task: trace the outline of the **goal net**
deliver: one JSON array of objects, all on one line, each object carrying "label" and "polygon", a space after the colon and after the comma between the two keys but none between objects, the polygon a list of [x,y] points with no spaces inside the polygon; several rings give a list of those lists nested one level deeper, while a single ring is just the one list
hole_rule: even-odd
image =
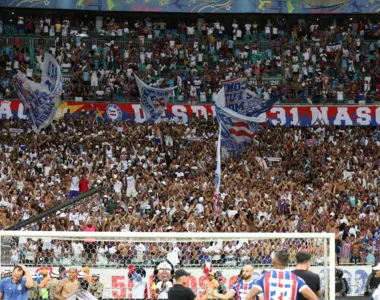
[{"label": "goal net", "polygon": [[176,268],[183,268],[191,274],[188,285],[199,297],[203,294],[209,272],[215,272],[227,290],[238,280],[240,271],[244,265],[252,265],[254,269],[254,278],[258,278],[263,272],[271,270],[275,252],[285,248],[291,257],[288,269],[293,270],[295,266],[295,256],[298,251],[305,251],[311,254],[312,271],[320,276],[324,299],[333,299],[335,295],[335,255],[334,234],[330,233],[193,233],[156,232],[152,233],[126,232],[49,232],[27,231],[1,231],[1,271],[3,276],[15,265],[21,263],[26,265],[32,273],[37,275],[37,282],[45,269],[49,274],[61,272],[62,276],[70,267],[76,267],[78,272],[86,271],[89,277],[94,272],[99,273],[99,280],[103,285],[103,299],[118,299],[133,298],[136,294],[136,284],[127,277],[132,265],[146,284],[145,299],[157,299],[157,285],[161,281],[173,280],[172,276]]}]

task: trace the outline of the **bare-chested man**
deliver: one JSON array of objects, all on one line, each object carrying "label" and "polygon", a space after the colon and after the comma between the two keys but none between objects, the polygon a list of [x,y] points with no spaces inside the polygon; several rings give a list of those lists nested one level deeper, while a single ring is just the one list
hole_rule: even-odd
[{"label": "bare-chested man", "polygon": [[80,284],[78,280],[76,279],[77,277],[77,270],[75,267],[71,267],[73,268],[70,268],[68,274],[68,278],[59,281],[59,282],[55,289],[54,294],[54,299],[61,300],[65,300],[66,298],[71,296],[77,292],[80,288]]}]

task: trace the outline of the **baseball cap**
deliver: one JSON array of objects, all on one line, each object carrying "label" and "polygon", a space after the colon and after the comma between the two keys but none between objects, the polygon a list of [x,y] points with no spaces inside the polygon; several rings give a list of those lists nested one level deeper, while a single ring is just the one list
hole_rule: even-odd
[{"label": "baseball cap", "polygon": [[188,273],[186,270],[182,269],[179,269],[175,271],[174,277],[177,278],[184,276],[190,276],[191,274],[192,273]]},{"label": "baseball cap", "polygon": [[373,266],[373,270],[376,271],[380,270],[380,263],[378,263],[374,268]]},{"label": "baseball cap", "polygon": [[308,253],[303,251],[298,251],[300,252],[297,252],[296,256],[295,256],[297,264],[298,263],[303,263],[310,260],[311,259],[311,255]]}]

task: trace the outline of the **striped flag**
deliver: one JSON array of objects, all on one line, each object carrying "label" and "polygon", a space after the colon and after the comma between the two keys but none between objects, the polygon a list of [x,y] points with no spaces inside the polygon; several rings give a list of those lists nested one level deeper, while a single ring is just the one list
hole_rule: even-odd
[{"label": "striped flag", "polygon": [[215,107],[216,115],[219,122],[220,130],[219,140],[220,142],[220,149],[223,150],[223,154],[228,157],[232,156],[232,157],[240,155],[244,150],[247,144],[250,143],[255,136],[257,132],[261,127],[258,123],[260,119],[253,117],[247,117],[239,114],[229,109],[216,104]]}]

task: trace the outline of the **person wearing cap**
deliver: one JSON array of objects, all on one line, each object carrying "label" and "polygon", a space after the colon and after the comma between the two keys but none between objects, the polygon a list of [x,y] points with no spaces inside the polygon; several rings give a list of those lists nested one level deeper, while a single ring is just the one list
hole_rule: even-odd
[{"label": "person wearing cap", "polygon": [[11,277],[4,279],[0,282],[0,299],[7,300],[26,300],[28,297],[28,290],[34,287],[34,281],[29,271],[26,267],[22,265],[18,265],[13,269]]},{"label": "person wearing cap", "polygon": [[[370,299],[373,300],[380,300],[380,286],[379,284],[375,290],[374,290],[372,295]],[[379,263],[374,267],[372,268],[374,272],[374,276],[377,278],[380,278],[380,263]]]},{"label": "person wearing cap", "polygon": [[191,274],[186,271],[187,270],[181,269],[177,269],[174,274],[175,282],[175,283],[168,293],[168,300],[204,300],[208,298],[208,294],[205,294],[201,297],[197,297],[193,290],[192,289],[185,286],[188,282],[188,278]]},{"label": "person wearing cap", "polygon": [[[305,282],[316,295],[320,297],[322,294],[322,290],[320,284],[320,280],[319,275],[316,274],[310,271],[310,264],[311,256],[309,253],[302,251],[298,251],[295,257],[296,259],[296,269],[291,272],[304,280]],[[306,299],[303,295],[299,295],[298,299],[301,300]]]},{"label": "person wearing cap", "polygon": [[81,289],[86,290],[88,289],[89,284],[85,278],[86,274],[82,271],[78,273],[78,280],[80,284]]},{"label": "person wearing cap", "polygon": [[90,283],[88,287],[88,291],[97,299],[102,299],[103,291],[103,285],[99,280],[99,273],[95,272],[92,273],[93,282]]},{"label": "person wearing cap", "polygon": [[39,285],[40,289],[40,294],[42,299],[48,299],[49,295],[48,296],[48,291],[46,287],[48,283],[51,279],[48,275],[48,270],[44,269],[41,271],[42,277],[43,275],[43,280],[41,281]]},{"label": "person wearing cap", "polygon": [[213,299],[212,293],[216,290],[217,291],[219,284],[217,280],[215,278],[215,273],[213,272],[209,272],[208,276],[208,280],[205,281],[203,285],[203,287],[204,293],[209,295],[208,298],[209,299]]},{"label": "person wearing cap", "polygon": [[85,267],[84,266],[83,271],[85,274],[85,279],[90,283],[92,283],[94,280],[91,275],[90,272],[90,271],[89,267]]},{"label": "person wearing cap", "polygon": [[64,300],[69,297],[73,295],[80,290],[80,284],[78,280],[76,279],[77,277],[77,269],[74,267],[69,268],[68,277],[60,281],[59,282],[54,291],[54,299],[59,300]]},{"label": "person wearing cap", "polygon": [[54,291],[59,282],[59,273],[52,271],[51,274],[52,279],[48,282],[46,287],[49,295],[49,299],[55,299],[53,298],[54,294]]}]

